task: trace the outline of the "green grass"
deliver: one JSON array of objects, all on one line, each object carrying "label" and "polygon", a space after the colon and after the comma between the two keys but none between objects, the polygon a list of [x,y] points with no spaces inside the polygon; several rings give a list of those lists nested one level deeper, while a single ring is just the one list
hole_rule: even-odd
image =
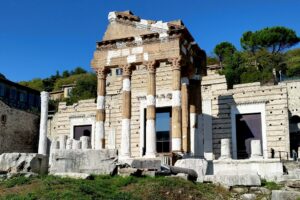
[{"label": "green grass", "polygon": [[42,177],[30,178],[18,177],[6,181],[0,182],[0,199],[23,200],[46,199],[72,199],[76,200],[87,199],[92,199],[128,200],[149,199],[153,200],[184,199],[201,199],[205,200],[220,199],[228,199],[229,193],[224,190],[223,189],[212,184],[205,184],[195,183],[178,178],[162,177],[158,177],[154,178],[150,177],[139,178],[135,177],[122,177],[116,176],[112,177],[108,176],[95,176],[93,180],[82,180],[66,178],[62,178],[51,176],[44,176]]},{"label": "green grass", "polygon": [[279,190],[283,187],[282,186],[274,182],[267,182],[266,180],[262,180],[261,183],[262,186],[270,190]]}]

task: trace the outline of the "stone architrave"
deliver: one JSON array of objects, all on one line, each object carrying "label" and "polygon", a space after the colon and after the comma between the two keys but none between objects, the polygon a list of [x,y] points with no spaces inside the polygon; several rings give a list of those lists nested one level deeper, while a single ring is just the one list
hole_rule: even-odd
[{"label": "stone architrave", "polygon": [[220,159],[229,159],[233,158],[231,156],[230,139],[227,138],[225,139],[221,139],[221,154]]},{"label": "stone architrave", "polygon": [[42,91],[40,97],[41,95],[41,108],[40,125],[39,140],[38,153],[41,154],[46,155],[47,153],[47,129],[48,111],[49,93],[44,91]]}]

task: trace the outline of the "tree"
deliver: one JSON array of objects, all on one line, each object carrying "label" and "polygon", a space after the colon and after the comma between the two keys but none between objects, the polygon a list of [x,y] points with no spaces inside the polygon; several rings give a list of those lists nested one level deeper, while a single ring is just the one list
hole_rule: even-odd
[{"label": "tree", "polygon": [[287,66],[287,70],[286,74],[290,77],[296,76],[299,77],[300,75],[300,48],[296,49],[295,49],[288,51],[287,51],[285,55],[287,60],[286,62]]},{"label": "tree", "polygon": [[229,57],[233,55],[236,50],[236,49],[233,44],[232,44],[228,42],[221,42],[220,44],[216,45],[215,49],[214,47],[214,52],[217,56],[219,60],[220,64],[221,66],[223,61],[226,57]]},{"label": "tree", "polygon": [[87,71],[80,67],[76,67],[73,72],[72,70],[70,74],[72,75],[81,74],[87,73]]},{"label": "tree", "polygon": [[70,74],[68,70],[64,70],[66,71],[63,71],[62,76],[64,78],[66,78],[70,76]]},{"label": "tree", "polygon": [[72,89],[69,100],[68,98],[67,101],[67,102],[69,105],[84,99],[96,98],[97,94],[97,76],[94,74],[93,73],[89,73],[84,76],[81,76],[77,81],[75,87]]},{"label": "tree", "polygon": [[35,79],[30,80],[32,81],[22,81],[18,83],[20,84],[30,88],[40,91],[41,91],[45,90],[44,83],[43,85],[43,80],[39,78],[35,78]]}]

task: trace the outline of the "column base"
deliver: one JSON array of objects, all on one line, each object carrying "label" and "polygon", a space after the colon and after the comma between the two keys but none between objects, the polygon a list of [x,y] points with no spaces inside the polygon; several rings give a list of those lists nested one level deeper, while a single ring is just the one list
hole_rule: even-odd
[{"label": "column base", "polygon": [[147,154],[142,157],[144,158],[157,158],[157,154],[155,153],[145,153]]}]

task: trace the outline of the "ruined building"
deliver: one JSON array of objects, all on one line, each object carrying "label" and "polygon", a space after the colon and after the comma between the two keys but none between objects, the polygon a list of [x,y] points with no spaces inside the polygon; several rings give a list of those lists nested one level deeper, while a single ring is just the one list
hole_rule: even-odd
[{"label": "ruined building", "polygon": [[0,153],[19,152],[33,152],[37,151],[38,133],[39,117],[40,97],[39,91],[34,90],[23,86],[8,80],[3,77],[0,77]]},{"label": "ruined building", "polygon": [[[171,163],[171,152],[185,156],[204,157],[210,160],[221,157],[221,139],[228,138],[232,145],[231,153],[233,158],[240,159],[249,158],[251,154],[250,144],[252,140],[260,140],[263,158],[278,157],[288,157],[291,150],[299,147],[299,132],[299,111],[299,94],[296,89],[300,87],[300,82],[285,82],[272,86],[262,86],[258,83],[235,85],[232,90],[227,89],[225,77],[206,67],[206,54],[196,43],[187,28],[180,20],[168,22],[145,20],[129,12],[111,12],[108,17],[109,23],[102,40],[98,43],[91,64],[98,77],[98,94],[97,99],[85,100],[68,107],[63,101],[59,105],[58,112],[48,119],[48,137],[53,140],[59,136],[65,136],[77,140],[82,136],[90,136],[91,149],[118,149],[119,158],[140,157],[148,158],[159,157],[165,162]],[[290,126],[296,134],[290,135]]]}]

